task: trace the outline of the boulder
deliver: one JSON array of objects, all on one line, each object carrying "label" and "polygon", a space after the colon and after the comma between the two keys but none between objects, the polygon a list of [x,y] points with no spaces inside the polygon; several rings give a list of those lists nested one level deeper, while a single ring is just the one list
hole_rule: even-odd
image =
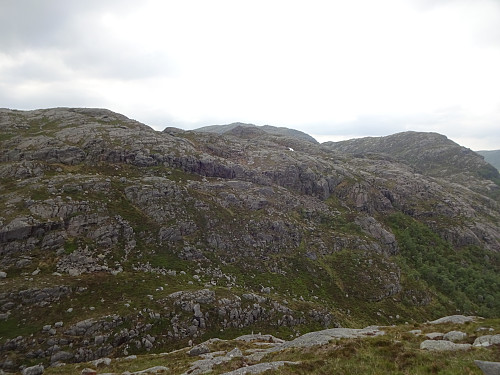
[{"label": "boulder", "polygon": [[198,356],[202,354],[209,353],[210,351],[209,347],[207,345],[203,344],[199,344],[188,351],[188,355],[193,356]]},{"label": "boulder", "polygon": [[473,346],[478,347],[487,347],[493,345],[500,344],[500,334],[495,334],[497,335],[487,335],[481,336],[476,339],[473,344]]},{"label": "boulder", "polygon": [[474,362],[482,371],[484,375],[500,375],[500,362],[491,362],[487,361],[475,360]]},{"label": "boulder", "polygon": [[21,371],[22,375],[38,375],[43,374],[44,370],[44,366],[42,365],[37,365],[29,367],[28,367]]},{"label": "boulder", "polygon": [[298,362],[284,361],[277,361],[275,362],[269,362],[261,363],[245,367],[228,372],[221,374],[224,375],[239,375],[254,374],[258,374],[266,372],[269,370],[275,370],[287,364],[298,364]]},{"label": "boulder", "polygon": [[475,320],[477,318],[474,316],[454,315],[450,316],[448,316],[440,318],[436,320],[429,322],[431,324],[441,324],[448,323],[459,324],[463,324],[467,322],[471,322]]},{"label": "boulder", "polygon": [[450,351],[467,350],[471,348],[471,344],[457,344],[450,341],[444,340],[425,340],[420,344],[420,349],[424,350],[435,351]]},{"label": "boulder", "polygon": [[109,358],[102,358],[95,360],[91,362],[93,366],[97,367],[104,366],[108,366],[111,364],[112,360]]},{"label": "boulder", "polygon": [[446,340],[454,342],[461,341],[467,338],[467,334],[463,332],[459,331],[451,331],[447,333],[443,336],[444,340]]},{"label": "boulder", "polygon": [[150,368],[143,370],[133,372],[129,372],[127,371],[122,373],[122,375],[133,375],[152,374],[161,374],[169,372],[169,368],[164,366],[155,366]]}]

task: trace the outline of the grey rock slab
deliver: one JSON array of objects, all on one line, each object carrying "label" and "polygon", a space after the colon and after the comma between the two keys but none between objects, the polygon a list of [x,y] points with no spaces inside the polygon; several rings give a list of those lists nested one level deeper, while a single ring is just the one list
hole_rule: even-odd
[{"label": "grey rock slab", "polygon": [[38,375],[43,374],[44,370],[44,366],[42,365],[37,365],[29,367],[28,367],[21,371],[22,375]]},{"label": "grey rock slab", "polygon": [[220,357],[207,358],[200,360],[194,362],[188,370],[181,375],[198,375],[207,373],[211,371],[214,366],[230,361],[234,358],[225,356],[218,356]]},{"label": "grey rock slab", "polygon": [[239,369],[224,373],[221,375],[236,375],[255,374],[259,374],[269,370],[274,370],[287,364],[295,365],[300,363],[299,362],[283,361],[277,361],[275,362],[267,362],[249,366],[245,367]]},{"label": "grey rock slab", "polygon": [[428,322],[431,324],[442,324],[446,323],[463,324],[467,322],[471,322],[476,320],[475,316],[454,315],[450,316],[448,316],[440,318],[436,320]]},{"label": "grey rock slab", "polygon": [[435,351],[452,351],[467,350],[473,347],[469,344],[460,344],[454,343],[450,341],[444,340],[424,340],[420,345],[420,349],[424,350]]},{"label": "grey rock slab", "polygon": [[238,348],[234,348],[234,349],[227,353],[226,356],[232,358],[242,357],[243,355],[242,351]]},{"label": "grey rock slab", "polygon": [[122,373],[122,375],[133,375],[152,374],[158,374],[167,373],[169,370],[169,368],[164,366],[155,366],[150,368],[134,372],[129,372],[127,371]]},{"label": "grey rock slab", "polygon": [[474,362],[482,371],[484,375],[500,375],[500,362],[493,362],[487,361],[475,360]]},{"label": "grey rock slab", "polygon": [[187,354],[191,356],[197,356],[208,353],[210,352],[210,348],[206,345],[204,344],[200,344],[196,346],[189,350]]},{"label": "grey rock slab", "polygon": [[329,342],[334,339],[347,338],[360,338],[364,337],[384,335],[385,331],[381,331],[376,328],[355,329],[347,328],[334,328],[320,331],[307,333],[291,341],[286,342],[273,349],[278,349],[296,347],[308,347],[327,344]]},{"label": "grey rock slab", "polygon": [[235,339],[235,340],[244,341],[248,342],[255,341],[270,343],[284,343],[285,341],[274,336],[273,335],[265,334],[264,335],[259,333],[260,334],[249,334],[240,336]]},{"label": "grey rock slab", "polygon": [[452,341],[453,342],[461,341],[467,338],[467,334],[463,332],[459,331],[450,331],[443,336],[444,340]]},{"label": "grey rock slab", "polygon": [[111,358],[109,358],[105,357],[107,358],[102,358],[95,360],[91,362],[93,366],[97,367],[102,366],[108,366],[110,365],[112,361]]},{"label": "grey rock slab", "polygon": [[432,332],[427,334],[426,335],[426,336],[428,339],[433,340],[442,339],[444,335],[443,333],[437,332]]},{"label": "grey rock slab", "polygon": [[497,344],[500,344],[500,334],[495,334],[497,335],[487,335],[481,336],[476,339],[473,344],[474,347],[486,347]]}]

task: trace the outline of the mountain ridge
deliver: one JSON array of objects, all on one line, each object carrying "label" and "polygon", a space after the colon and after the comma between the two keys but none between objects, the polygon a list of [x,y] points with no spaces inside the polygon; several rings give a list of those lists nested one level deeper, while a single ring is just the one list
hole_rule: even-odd
[{"label": "mountain ridge", "polygon": [[268,125],[259,126],[252,124],[238,122],[225,125],[215,125],[207,126],[195,129],[193,131],[202,132],[211,132],[221,134],[229,133],[236,128],[249,128],[253,129],[260,130],[266,133],[281,136],[286,136],[308,141],[317,144],[317,140],[308,134],[298,130],[290,128],[284,127],[279,127]]},{"label": "mountain ridge", "polygon": [[32,111],[0,110],[0,368],[10,370],[28,362],[83,362],[103,357],[174,349],[210,337],[230,337],[257,329],[286,337],[329,327],[412,322],[435,318],[457,310],[495,317],[499,314],[500,220],[497,183],[475,170],[486,164],[480,156],[462,152],[453,143],[445,142],[446,156],[451,148],[465,168],[455,174],[449,164],[438,167],[450,171],[436,176],[436,169],[416,168],[402,158],[370,152],[358,154],[297,138],[241,129],[227,135],[169,129],[161,133],[125,116],[101,109],[61,108]]}]

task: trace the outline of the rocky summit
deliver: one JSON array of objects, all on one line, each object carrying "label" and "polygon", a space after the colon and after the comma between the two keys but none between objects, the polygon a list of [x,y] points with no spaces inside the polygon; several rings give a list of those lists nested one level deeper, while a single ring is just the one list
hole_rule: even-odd
[{"label": "rocky summit", "polygon": [[[96,367],[106,361],[160,353],[190,347],[196,357],[221,348],[208,339],[226,340],[254,332],[289,353],[295,343],[310,340],[337,340],[334,329],[378,335],[380,328],[362,328],[371,325],[416,324],[455,313],[492,319],[500,317],[500,174],[484,158],[438,134],[407,132],[384,137],[320,144],[302,132],[241,124],[190,131],[167,127],[163,132],[105,109],[56,108],[31,111],[0,110],[0,371],[35,373],[73,363]],[[274,362],[255,358],[245,364],[259,369],[302,368],[291,356],[271,353]],[[442,343],[426,342],[424,350],[460,345],[460,353],[477,349],[462,335],[455,344],[455,333]],[[224,362],[242,361],[244,345],[231,355],[231,347],[222,349]],[[154,371],[184,372],[190,366],[169,371],[160,362]],[[494,361],[489,354],[474,359]],[[237,366],[227,369],[242,373]]]}]

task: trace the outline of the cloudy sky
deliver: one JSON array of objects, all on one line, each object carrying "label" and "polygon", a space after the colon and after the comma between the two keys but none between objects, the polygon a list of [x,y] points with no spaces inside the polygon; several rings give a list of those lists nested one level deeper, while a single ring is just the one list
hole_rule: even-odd
[{"label": "cloudy sky", "polygon": [[263,125],[285,126],[305,131],[321,141],[367,136],[379,136],[407,130],[438,132],[471,149],[500,149],[500,0],[227,0],[0,0],[0,107],[23,109],[54,107],[104,107],[124,114],[160,130],[167,126],[191,129],[201,126],[239,121]]}]

